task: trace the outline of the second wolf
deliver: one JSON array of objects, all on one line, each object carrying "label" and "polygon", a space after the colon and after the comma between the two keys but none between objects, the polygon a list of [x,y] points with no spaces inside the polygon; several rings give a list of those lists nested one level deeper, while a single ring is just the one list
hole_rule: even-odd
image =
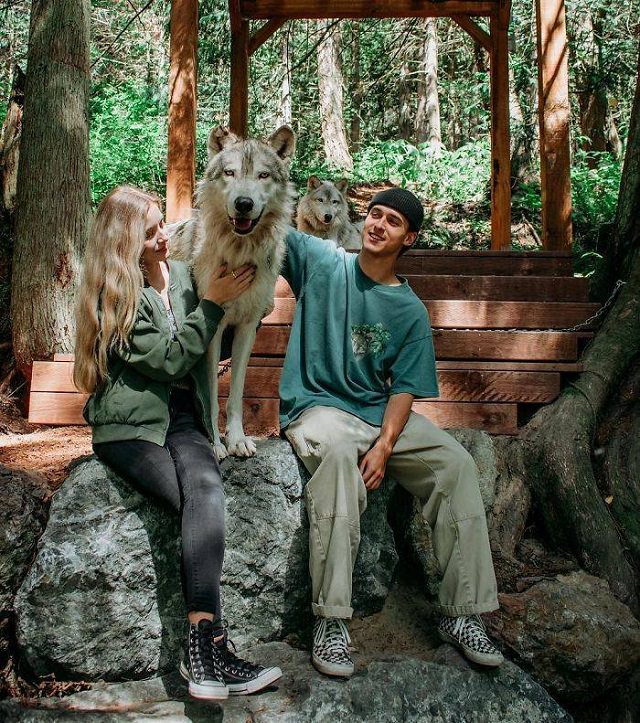
[{"label": "second wolf", "polygon": [[[285,236],[293,210],[295,191],[289,181],[289,162],[295,149],[295,136],[288,127],[283,126],[266,141],[243,140],[224,128],[211,130],[208,143],[209,157],[204,179],[198,185],[196,214],[185,223],[177,224],[172,237],[172,254],[191,263],[198,290],[206,288],[210,274],[225,263],[230,271],[248,263],[257,268],[252,286],[236,300],[224,306],[225,314],[209,348],[208,361],[215,451],[220,460],[229,453],[240,456],[251,456],[256,452],[255,442],[244,434],[242,415],[245,375],[258,324],[267,309],[272,306],[275,285],[285,253]],[[223,330],[228,326],[235,326],[232,350],[232,379],[227,406],[226,447],[222,442],[218,424],[219,407],[217,374]]]},{"label": "second wolf", "polygon": [[296,220],[298,230],[316,237],[334,241],[338,246],[350,250],[359,250],[361,246],[361,232],[349,219],[348,205],[346,195],[348,182],[345,178],[335,183],[328,180],[324,181],[313,175],[308,179],[307,192],[299,201]]}]

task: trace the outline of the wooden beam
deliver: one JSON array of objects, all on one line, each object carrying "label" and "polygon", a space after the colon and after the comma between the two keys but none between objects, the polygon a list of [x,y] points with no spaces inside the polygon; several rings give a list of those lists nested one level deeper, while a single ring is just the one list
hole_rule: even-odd
[{"label": "wooden beam", "polygon": [[565,7],[564,0],[536,0],[537,30],[540,145],[542,213],[542,233],[543,247],[547,249],[569,249],[572,244],[570,165],[570,143],[569,136],[570,114],[568,78],[568,46],[566,34]]},{"label": "wooden beam", "polygon": [[250,38],[248,51],[249,55],[253,55],[260,46],[265,42],[281,27],[285,24],[286,20],[284,19],[278,19],[276,20],[270,20],[262,25]]},{"label": "wooden beam", "polygon": [[241,17],[245,19],[286,19],[359,18],[447,17],[454,15],[489,16],[498,7],[498,0],[444,0],[440,2],[416,2],[416,0],[333,0],[329,2],[325,0],[240,0],[239,4]]},{"label": "wooden beam", "polygon": [[510,8],[510,0],[505,0],[500,5],[499,11],[490,17],[491,46],[490,59],[491,113],[491,249],[506,249],[511,247],[511,208],[510,163],[509,96],[509,72],[508,31]]},{"label": "wooden beam", "polygon": [[171,222],[190,217],[195,186],[195,153],[197,84],[198,0],[173,0],[171,6],[170,37],[170,65],[169,88],[166,214],[167,221]]},{"label": "wooden beam", "polygon": [[249,22],[240,16],[238,0],[231,0],[230,5],[231,31],[231,52],[230,99],[230,108],[229,113],[231,130],[242,137],[247,137],[248,131],[248,104],[249,82],[249,43],[250,33]]},{"label": "wooden beam", "polygon": [[460,15],[452,16],[452,20],[468,33],[476,41],[490,53],[492,47],[491,36],[473,20],[468,16]]}]

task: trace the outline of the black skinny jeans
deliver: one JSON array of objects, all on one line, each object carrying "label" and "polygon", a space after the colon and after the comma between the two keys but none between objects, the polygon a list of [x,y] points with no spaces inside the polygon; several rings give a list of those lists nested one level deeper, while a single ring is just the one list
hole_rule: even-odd
[{"label": "black skinny jeans", "polygon": [[219,465],[212,447],[196,417],[192,392],[173,389],[170,400],[170,423],[164,447],[142,440],[130,440],[93,444],[95,455],[116,473],[144,495],[160,499],[181,515],[182,547],[182,578],[183,590],[188,611],[208,612],[221,617],[220,582],[224,553],[224,493]]}]

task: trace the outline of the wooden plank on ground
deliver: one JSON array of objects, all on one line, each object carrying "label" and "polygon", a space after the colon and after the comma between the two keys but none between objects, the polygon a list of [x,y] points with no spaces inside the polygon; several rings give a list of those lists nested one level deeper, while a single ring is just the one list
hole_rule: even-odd
[{"label": "wooden plank on ground", "polygon": [[464,427],[475,429],[480,429],[493,434],[517,434],[517,404],[509,404],[457,403],[451,402],[428,402],[418,401],[413,404],[414,411],[423,415],[442,428]]},{"label": "wooden plank on ground", "polygon": [[[431,323],[434,328],[535,329],[567,328],[583,322],[597,311],[601,307],[594,303],[558,302],[489,301],[441,300],[427,300],[423,301],[429,312]],[[292,298],[275,298],[274,303],[274,311],[263,319],[263,324],[292,324],[296,301]]]},{"label": "wooden plank on ground", "polygon": [[461,251],[454,254],[432,255],[405,254],[399,258],[397,265],[397,273],[401,275],[426,273],[432,275],[469,275],[473,276],[484,275],[513,276],[573,276],[573,264],[571,256],[567,255],[553,257],[524,255],[515,256],[495,255],[472,256],[464,255]]},{"label": "wooden plank on ground", "polygon": [[82,413],[83,408],[89,395],[77,393],[47,392],[32,392],[29,398],[29,407],[28,422],[35,423],[57,425],[84,425],[85,423]]},{"label": "wooden plank on ground", "polygon": [[[428,402],[416,401],[413,406],[414,411],[423,415],[442,428],[465,427],[484,430],[496,434],[515,434],[517,430],[517,404],[493,404],[442,402]],[[244,429],[248,434],[259,436],[267,434],[277,434],[278,427],[278,409],[277,400],[268,400],[256,398],[244,399],[246,424]],[[248,409],[251,416],[246,417]],[[221,421],[221,430],[225,424]],[[225,419],[221,412],[221,420]]]},{"label": "wooden plank on ground", "polygon": [[[491,371],[470,369],[468,370],[443,370],[439,372],[440,401],[516,402],[539,403],[549,402],[557,398],[560,391],[560,373],[511,371]],[[278,398],[281,369],[259,366],[248,366],[245,383],[245,393],[247,397]],[[231,375],[228,371],[219,378],[219,392],[222,397],[228,397]]]},{"label": "wooden plank on ground", "polygon": [[439,275],[420,276],[406,275],[409,284],[420,299],[445,299],[509,301],[588,302],[588,279],[576,277],[545,277],[473,276]]},{"label": "wooden plank on ground", "polygon": [[[443,330],[434,332],[434,342],[436,357],[440,359],[480,360],[547,361],[577,361],[577,339],[574,334],[566,332],[528,331],[481,331]],[[283,326],[264,326],[258,330],[254,351],[255,355],[284,355],[291,328]]]},{"label": "wooden plank on ground", "polygon": [[32,366],[32,372],[30,392],[77,392],[72,380],[74,361],[63,361],[41,362],[35,361]]}]

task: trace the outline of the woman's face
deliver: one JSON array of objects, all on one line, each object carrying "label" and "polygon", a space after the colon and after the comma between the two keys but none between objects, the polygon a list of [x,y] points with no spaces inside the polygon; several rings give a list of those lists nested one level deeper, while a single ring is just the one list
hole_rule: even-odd
[{"label": "woman's face", "polygon": [[145,227],[145,238],[143,251],[141,257],[142,261],[148,266],[166,260],[168,253],[168,238],[164,226],[163,216],[158,206],[153,203],[148,210]]}]

